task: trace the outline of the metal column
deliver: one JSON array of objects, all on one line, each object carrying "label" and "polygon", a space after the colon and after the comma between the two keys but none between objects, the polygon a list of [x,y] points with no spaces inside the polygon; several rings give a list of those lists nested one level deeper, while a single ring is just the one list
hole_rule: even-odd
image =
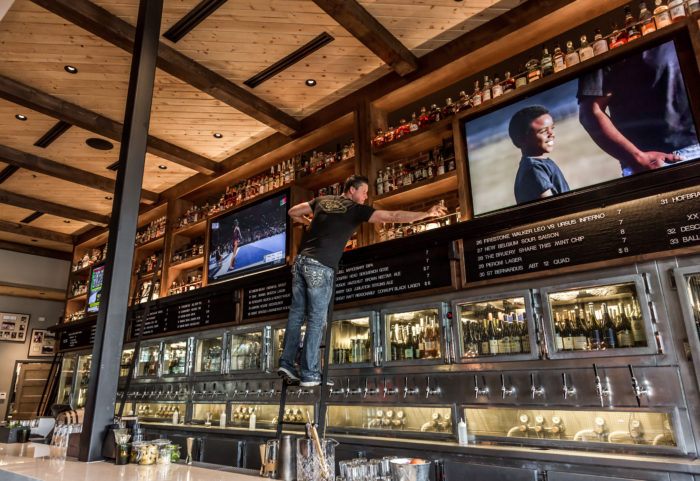
[{"label": "metal column", "polygon": [[105,262],[104,278],[99,312],[97,320],[92,362],[79,455],[81,461],[92,461],[101,460],[102,445],[107,426],[113,422],[121,352],[125,329],[134,246],[143,176],[160,29],[163,0],[141,0],[139,8],[119,160],[111,219],[109,225],[108,250]]}]

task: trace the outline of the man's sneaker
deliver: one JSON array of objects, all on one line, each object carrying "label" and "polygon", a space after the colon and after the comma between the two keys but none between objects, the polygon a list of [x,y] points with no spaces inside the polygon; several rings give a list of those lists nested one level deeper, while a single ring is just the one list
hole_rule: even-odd
[{"label": "man's sneaker", "polygon": [[277,371],[278,376],[285,378],[289,383],[296,383],[300,381],[299,377],[294,371],[281,366],[280,366]]},{"label": "man's sneaker", "polygon": [[[309,380],[303,381],[303,379],[300,383],[300,387],[313,387],[318,386],[322,383],[321,382],[320,380]],[[335,383],[331,378],[326,381],[326,385],[330,387],[333,387]]]}]

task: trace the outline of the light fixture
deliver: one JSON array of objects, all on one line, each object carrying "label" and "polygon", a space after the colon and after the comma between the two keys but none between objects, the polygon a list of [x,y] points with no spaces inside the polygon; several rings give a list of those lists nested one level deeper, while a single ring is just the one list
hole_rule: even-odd
[{"label": "light fixture", "polygon": [[222,134],[217,132],[213,134],[213,137],[219,139],[223,137],[223,135]]},{"label": "light fixture", "polygon": [[105,199],[107,200],[111,200],[114,198],[111,196],[105,196]]},{"label": "light fixture", "polygon": [[312,87],[316,85],[318,83],[313,79],[307,79],[305,82],[306,86]]},{"label": "light fixture", "polygon": [[78,73],[78,69],[74,66],[70,65],[65,65],[64,68],[65,71],[71,74],[76,74]]},{"label": "light fixture", "polygon": [[31,239],[31,242],[39,242],[35,239]]},{"label": "light fixture", "polygon": [[26,121],[27,119],[28,118],[24,115],[22,114],[17,114],[16,113],[15,118],[21,121]]},{"label": "light fixture", "polygon": [[89,138],[84,142],[90,147],[97,150],[107,151],[113,149],[114,145],[110,142],[104,139],[100,138]]},{"label": "light fixture", "polygon": [[162,165],[162,164],[158,166],[160,170],[161,169],[163,170],[167,169],[167,166],[166,165]]},{"label": "light fixture", "polygon": [[69,220],[64,220],[63,222],[68,224],[72,221]]}]

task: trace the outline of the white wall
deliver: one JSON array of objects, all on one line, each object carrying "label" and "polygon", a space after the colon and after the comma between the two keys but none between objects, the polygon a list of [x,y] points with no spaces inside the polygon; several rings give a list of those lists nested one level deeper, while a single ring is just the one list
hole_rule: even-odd
[{"label": "white wall", "polygon": [[[67,285],[70,266],[68,261],[60,260],[3,250],[0,250],[0,282],[4,282],[62,289]],[[0,295],[0,312],[29,313],[30,317],[28,331],[30,335],[32,329],[44,329],[57,323],[64,310],[64,302],[16,297]],[[5,418],[10,392],[13,375],[13,369],[17,360],[27,360],[29,341],[28,338],[24,343],[0,341],[0,392],[7,392],[7,401],[0,400],[0,420]],[[31,358],[38,359],[52,360],[51,356],[46,358]]]}]

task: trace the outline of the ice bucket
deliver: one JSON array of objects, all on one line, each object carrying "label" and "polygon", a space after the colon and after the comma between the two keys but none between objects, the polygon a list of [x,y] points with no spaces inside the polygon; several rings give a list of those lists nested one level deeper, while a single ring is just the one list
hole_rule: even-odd
[{"label": "ice bucket", "polygon": [[422,464],[410,464],[411,459],[407,458],[398,458],[390,461],[391,481],[429,481],[430,462],[426,462]]},{"label": "ice bucket", "polygon": [[338,442],[332,439],[326,439],[321,442],[324,450],[325,466],[322,465],[313,439],[301,438],[297,440],[297,481],[331,481],[335,480],[335,448]]}]

